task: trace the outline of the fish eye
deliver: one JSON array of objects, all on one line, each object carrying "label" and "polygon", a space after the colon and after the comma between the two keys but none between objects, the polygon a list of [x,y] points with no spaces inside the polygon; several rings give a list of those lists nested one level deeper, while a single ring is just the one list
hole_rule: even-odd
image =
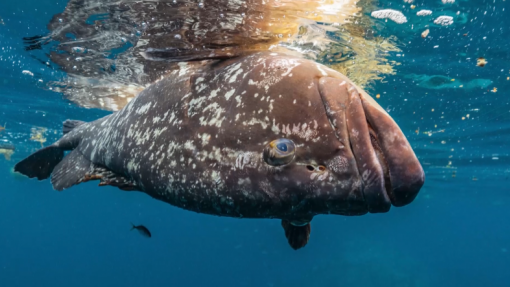
[{"label": "fish eye", "polygon": [[280,139],[274,140],[267,144],[264,149],[263,156],[265,162],[270,165],[275,166],[279,166],[284,165],[290,163],[294,159],[295,153],[295,145],[292,140],[282,138]]}]

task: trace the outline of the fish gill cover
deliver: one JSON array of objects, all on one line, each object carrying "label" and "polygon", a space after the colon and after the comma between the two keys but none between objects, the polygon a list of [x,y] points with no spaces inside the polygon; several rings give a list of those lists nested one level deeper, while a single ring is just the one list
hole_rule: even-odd
[{"label": "fish gill cover", "polygon": [[53,65],[67,73],[59,80],[49,82],[45,87],[64,94],[66,98],[80,106],[116,111],[120,109],[144,88],[170,71],[181,67],[180,63],[185,62],[190,65],[199,65],[207,61],[233,57],[248,52],[269,50],[315,60],[347,75],[359,86],[364,87],[395,72],[393,67],[399,63],[387,59],[389,52],[399,52],[395,38],[377,36],[373,28],[375,24],[369,13],[376,9],[372,0],[283,1],[271,0],[202,0],[198,1],[166,0],[155,1],[71,0],[62,13],[54,15],[48,26],[50,34],[25,38],[26,49],[30,51],[43,50],[46,55],[39,60],[49,66]]}]

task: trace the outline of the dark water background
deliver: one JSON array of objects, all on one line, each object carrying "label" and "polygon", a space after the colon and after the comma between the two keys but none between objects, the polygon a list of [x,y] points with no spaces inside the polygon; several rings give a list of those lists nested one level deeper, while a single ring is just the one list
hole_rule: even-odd
[{"label": "dark water background", "polygon": [[[37,79],[59,78],[59,73],[47,68],[23,50],[22,37],[45,33],[45,27],[52,15],[62,11],[66,3],[47,0],[25,0],[0,2],[0,16],[6,25],[0,25],[0,125],[7,124],[7,130],[0,132],[0,139],[15,143],[16,151],[11,161],[0,160],[0,286],[318,286],[510,286],[510,161],[509,156],[510,126],[510,41],[510,1],[461,1],[457,4],[467,16],[467,23],[431,29],[430,38],[422,39],[419,31],[388,23],[381,33],[396,35],[402,42],[403,57],[394,55],[402,63],[397,74],[378,83],[367,92],[382,95],[378,101],[394,118],[409,139],[426,172],[426,183],[414,203],[401,208],[393,208],[388,214],[370,214],[359,217],[319,216],[313,220],[310,244],[297,252],[288,247],[279,221],[221,218],[187,212],[155,200],[142,193],[131,193],[108,187],[97,187],[95,183],[81,184],[61,193],[53,191],[49,182],[39,182],[14,175],[10,171],[14,163],[40,147],[40,143],[29,140],[31,126],[48,127],[47,144],[58,138],[62,121],[68,118],[90,120],[106,115],[105,111],[79,108],[63,100],[59,94],[41,89]],[[149,240],[130,230],[130,222],[146,225],[154,234]],[[485,78],[491,82],[468,88],[468,81]],[[404,3],[384,1],[379,5],[394,8],[402,7]],[[477,57],[485,57],[489,63],[483,68],[475,66]],[[415,75],[441,75],[427,83]],[[431,4],[437,12],[442,5],[439,0]],[[23,69],[33,71],[34,77],[22,74]],[[461,81],[465,88],[452,87]]]}]

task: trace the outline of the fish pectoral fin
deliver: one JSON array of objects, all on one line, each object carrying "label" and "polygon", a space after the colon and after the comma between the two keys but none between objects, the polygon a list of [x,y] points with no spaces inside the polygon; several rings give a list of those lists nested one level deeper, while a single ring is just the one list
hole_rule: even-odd
[{"label": "fish pectoral fin", "polygon": [[285,231],[285,235],[291,247],[295,250],[299,249],[303,247],[308,243],[311,231],[311,227],[310,222],[302,226],[296,226],[292,224],[289,220],[282,220],[281,224]]},{"label": "fish pectoral fin", "polygon": [[51,182],[55,190],[61,191],[70,187],[76,184],[87,181],[87,175],[89,171],[93,169],[94,164],[84,157],[81,152],[77,150],[73,150],[56,166],[51,175]]},{"label": "fish pectoral fin", "polygon": [[119,175],[105,167],[93,163],[82,155],[78,150],[73,150],[56,166],[54,172],[53,170],[51,181],[55,189],[60,191],[68,188],[74,185],[94,180],[100,180],[99,186],[106,186],[108,185],[117,187],[122,190],[130,191],[135,190],[139,190],[135,183],[123,176]]}]

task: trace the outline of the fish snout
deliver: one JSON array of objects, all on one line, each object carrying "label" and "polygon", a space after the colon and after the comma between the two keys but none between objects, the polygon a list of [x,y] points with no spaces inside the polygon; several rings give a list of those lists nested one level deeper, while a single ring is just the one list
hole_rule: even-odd
[{"label": "fish snout", "polygon": [[391,206],[402,206],[412,202],[424,183],[424,172],[409,143],[397,124],[370,96],[350,82],[347,78],[343,79],[324,77],[319,80],[319,90],[329,119],[334,130],[340,140],[347,143],[353,154],[357,171],[362,182],[362,188],[368,211],[372,213],[387,212]]},{"label": "fish snout", "polygon": [[370,127],[374,144],[380,152],[380,157],[384,160],[391,185],[387,191],[393,206],[399,207],[411,203],[416,197],[419,191],[424,184],[425,176],[423,169],[410,144],[398,125],[393,119],[373,98],[363,91],[359,93],[367,121]]}]

